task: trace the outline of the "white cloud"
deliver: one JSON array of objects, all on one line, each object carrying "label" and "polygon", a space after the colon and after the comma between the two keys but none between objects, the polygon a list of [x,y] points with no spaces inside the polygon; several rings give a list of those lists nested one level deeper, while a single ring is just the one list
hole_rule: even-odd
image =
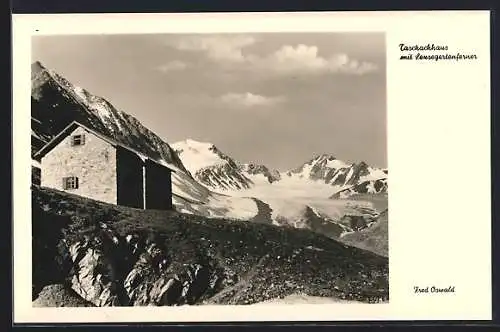
[{"label": "white cloud", "polygon": [[243,54],[243,49],[258,42],[254,37],[242,35],[232,36],[219,36],[198,36],[184,37],[173,42],[172,46],[179,50],[188,51],[200,51],[205,52],[210,59],[217,61],[224,65],[241,65],[243,69],[255,69],[275,74],[292,73],[312,74],[317,73],[340,73],[361,75],[378,70],[375,64],[350,58],[347,54],[341,53],[332,55],[328,57],[320,56],[318,47],[302,44],[294,45],[284,45],[274,52],[264,56],[248,53]]},{"label": "white cloud", "polygon": [[286,100],[282,97],[269,97],[251,93],[247,92],[248,93],[229,93],[224,95],[219,98],[223,103],[234,106],[250,107],[257,106],[272,106],[283,102]]},{"label": "white cloud", "polygon": [[234,62],[244,62],[246,59],[242,52],[242,49],[255,43],[256,42],[255,38],[248,36],[206,36],[202,37],[190,37],[181,39],[173,46],[180,50],[195,51],[205,51],[209,57],[215,60],[222,60]]},{"label": "white cloud", "polygon": [[188,66],[186,63],[178,60],[173,60],[175,61],[171,61],[158,67],[158,70],[162,72],[177,71],[183,70],[187,68]]},{"label": "white cloud", "polygon": [[367,62],[361,62],[349,58],[348,55],[340,53],[327,58],[320,56],[318,51],[318,47],[300,44],[296,46],[285,45],[275,52],[266,57],[258,59],[254,59],[254,64],[263,69],[284,73],[337,73],[339,72],[351,74],[364,74],[378,69],[374,64]]}]

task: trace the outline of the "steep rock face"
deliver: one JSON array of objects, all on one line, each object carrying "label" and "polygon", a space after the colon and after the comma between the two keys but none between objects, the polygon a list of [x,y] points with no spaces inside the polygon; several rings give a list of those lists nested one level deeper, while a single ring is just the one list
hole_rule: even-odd
[{"label": "steep rock face", "polygon": [[226,304],[250,304],[300,292],[309,296],[320,296],[372,303],[388,300],[388,270],[387,259],[363,250],[347,246],[323,236],[304,230],[282,228],[264,224],[222,220],[207,220],[201,217],[173,212],[147,211],[114,206],[56,191],[33,187],[33,292],[35,301],[41,302],[42,291],[47,285],[60,284],[76,293],[78,297],[95,306],[172,305],[213,303]]},{"label": "steep rock face", "polygon": [[348,164],[330,155],[323,154],[318,156],[317,156],[304,164],[286,173],[288,177],[292,177],[324,182],[333,186],[350,186],[366,179],[387,177],[383,169],[373,168],[364,162]]},{"label": "steep rock face", "polygon": [[330,182],[334,177],[336,171],[343,170],[347,170],[351,166],[339,160],[332,156],[325,154],[316,156],[302,165],[294,169],[287,172],[287,176],[295,176],[301,178],[316,180],[323,180],[326,182]]},{"label": "steep rock face", "polygon": [[72,289],[76,291],[81,297],[97,306],[114,306],[122,304],[127,301],[122,300],[117,292],[118,287],[117,282],[118,277],[113,263],[106,254],[107,252],[103,246],[109,246],[101,237],[86,239],[84,243],[78,241],[68,247],[76,272],[72,275],[71,282]]},{"label": "steep rock face", "polygon": [[250,179],[240,172],[239,168],[230,164],[220,164],[222,165],[209,166],[201,169],[195,173],[196,179],[208,187],[215,189],[222,190],[234,189],[236,190],[247,189],[251,187],[253,183]]},{"label": "steep rock face", "polygon": [[248,164],[244,164],[240,165],[240,169],[247,174],[251,176],[261,176],[265,178],[269,183],[277,182],[281,179],[281,175],[279,171],[275,170],[271,170],[267,167],[263,165],[261,165],[250,163],[246,163]]},{"label": "steep rock face", "polygon": [[36,152],[40,147],[40,140],[47,141],[57,134],[72,121],[78,121],[102,133],[155,159],[162,160],[173,165],[181,170],[185,170],[184,166],[180,160],[167,143],[141,124],[137,119],[116,109],[105,99],[91,94],[87,91],[74,85],[58,74],[46,68],[38,61],[32,64],[31,83],[32,119],[32,151]]},{"label": "steep rock face", "polygon": [[348,198],[354,195],[359,194],[365,194],[388,193],[388,188],[387,180],[385,177],[384,179],[370,180],[362,182],[344,189],[337,192],[330,197],[333,199],[341,199]]}]

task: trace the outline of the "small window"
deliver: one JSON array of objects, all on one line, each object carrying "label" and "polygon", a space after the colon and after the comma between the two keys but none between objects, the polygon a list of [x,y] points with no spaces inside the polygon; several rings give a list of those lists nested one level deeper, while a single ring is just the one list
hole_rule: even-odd
[{"label": "small window", "polygon": [[76,177],[72,176],[74,177],[64,177],[63,180],[63,186],[64,190],[73,189],[78,189],[79,184],[78,177]]},{"label": "small window", "polygon": [[77,135],[73,135],[71,138],[71,144],[72,146],[76,146],[83,145],[85,142],[85,135],[81,134]]}]

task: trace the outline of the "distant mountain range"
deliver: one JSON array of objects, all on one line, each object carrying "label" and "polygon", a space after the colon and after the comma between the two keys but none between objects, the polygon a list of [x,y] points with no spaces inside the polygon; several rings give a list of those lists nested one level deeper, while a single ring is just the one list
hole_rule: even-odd
[{"label": "distant mountain range", "polygon": [[186,167],[198,181],[211,189],[218,191],[244,190],[255,186],[273,184],[288,178],[306,182],[313,181],[332,185],[332,199],[337,191],[345,193],[341,195],[344,199],[348,194],[371,192],[369,193],[387,192],[387,184],[371,189],[359,185],[368,182],[387,179],[388,169],[375,168],[368,165],[364,162],[354,163],[346,163],[330,155],[324,154],[317,156],[298,167],[288,171],[282,172],[271,170],[264,165],[248,163],[242,163],[233,159],[219,150],[214,144],[206,142],[200,142],[190,139],[175,143],[170,146],[176,151]]},{"label": "distant mountain range", "polygon": [[32,64],[31,100],[32,104],[32,154],[72,121],[78,121],[150,157],[164,162],[179,170],[172,177],[175,208],[180,212],[212,217],[248,220],[255,222],[309,229],[336,238],[343,234],[362,229],[374,221],[380,212],[368,198],[362,201],[349,199],[359,194],[384,194],[388,192],[387,182],[388,170],[369,166],[366,162],[348,163],[327,154],[319,155],[299,166],[288,171],[280,172],[257,163],[242,163],[225,154],[213,144],[188,139],[170,145],[144,126],[135,118],[115,108],[106,100],[74,85],[60,75],[45,67],[39,61]]}]

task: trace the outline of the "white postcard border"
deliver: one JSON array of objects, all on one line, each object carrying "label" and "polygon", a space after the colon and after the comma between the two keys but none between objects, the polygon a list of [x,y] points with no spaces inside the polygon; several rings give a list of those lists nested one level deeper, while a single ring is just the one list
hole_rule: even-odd
[{"label": "white postcard border", "polygon": [[[439,12],[369,12],[178,14],[145,14],[13,15],[13,163],[14,322],[184,322],[207,321],[298,321],[379,320],[491,320],[491,211],[490,178],[490,24],[488,11],[443,11]],[[389,230],[390,300],[388,304],[270,305],[240,306],[128,307],[115,308],[31,308],[31,235],[30,186],[31,182],[30,129],[30,92],[31,36],[55,34],[145,33],[276,32],[342,32],[386,32],[387,62],[388,161],[389,177]],[[461,51],[476,53],[478,60],[426,62],[400,60],[399,43],[416,44],[436,43],[449,46],[451,53]],[[456,292],[448,295],[413,294],[413,286],[456,286]]]}]

